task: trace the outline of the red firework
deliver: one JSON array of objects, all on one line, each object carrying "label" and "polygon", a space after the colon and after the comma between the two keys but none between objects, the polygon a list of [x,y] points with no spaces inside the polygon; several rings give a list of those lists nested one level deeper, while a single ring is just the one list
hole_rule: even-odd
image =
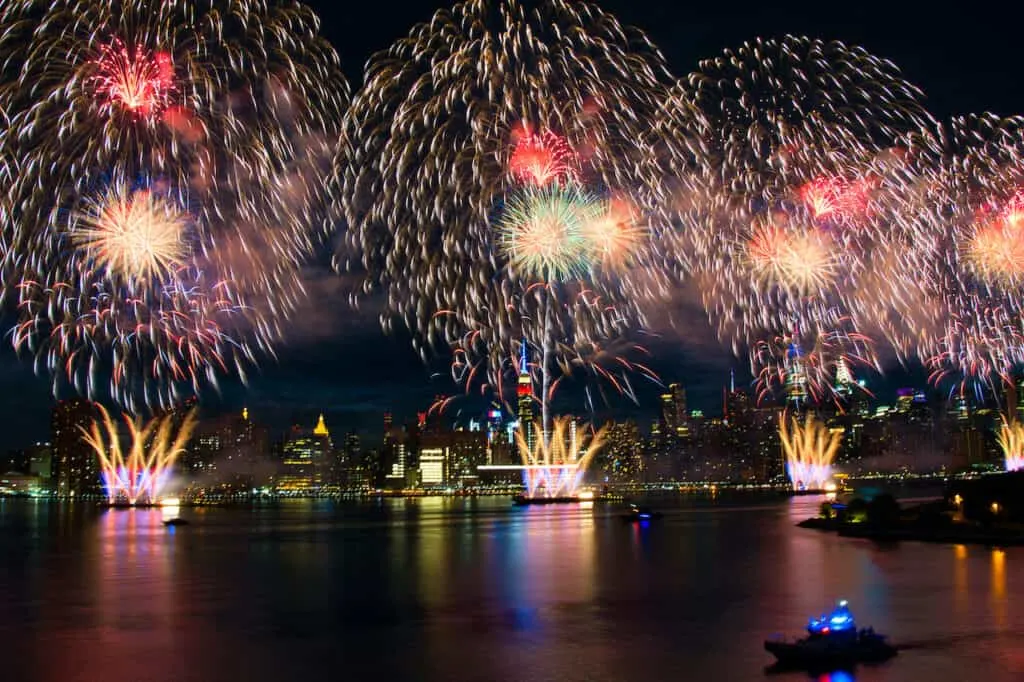
[{"label": "red firework", "polygon": [[91,81],[101,101],[101,107],[108,112],[116,106],[138,117],[147,117],[164,109],[169,105],[175,84],[173,60],[168,53],[151,51],[142,46],[126,46],[117,41],[102,47],[95,63],[96,71]]},{"label": "red firework", "polygon": [[870,193],[874,186],[872,179],[865,179],[850,181],[839,178],[820,177],[799,189],[799,196],[811,212],[815,219],[830,219],[845,220],[857,218],[867,211]]},{"label": "red firework", "polygon": [[526,131],[519,136],[509,161],[509,170],[514,178],[521,183],[531,183],[539,186],[578,180],[578,156],[565,138],[549,131],[537,134]]}]

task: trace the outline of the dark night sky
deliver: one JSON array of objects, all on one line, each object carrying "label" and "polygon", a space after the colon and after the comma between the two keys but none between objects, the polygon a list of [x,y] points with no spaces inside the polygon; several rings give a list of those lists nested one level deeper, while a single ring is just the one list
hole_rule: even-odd
[{"label": "dark night sky", "polygon": [[[900,2],[806,3],[689,2],[666,0],[604,0],[598,3],[625,23],[644,29],[663,51],[677,77],[694,69],[698,60],[757,36],[774,37],[789,33],[855,43],[899,65],[908,79],[924,89],[928,106],[937,117],[990,110],[1003,115],[1024,112],[1024,96],[1020,88],[1019,26],[1015,16],[986,9],[946,12],[938,2],[923,10]],[[407,339],[382,335],[373,310],[351,312],[343,299],[329,296],[337,288],[327,278],[315,278],[311,287],[318,293],[316,306],[301,315],[292,341],[253,375],[247,388],[227,378],[220,398],[210,392],[202,400],[211,410],[238,409],[246,403],[255,417],[281,429],[290,419],[314,420],[317,411],[324,410],[336,434],[355,425],[368,435],[379,432],[380,414],[391,407],[399,417],[411,417],[428,404],[435,393],[453,391],[451,384],[430,376],[444,366],[425,367],[412,352]],[[349,80],[357,87],[365,59],[407,33],[412,24],[428,20],[440,3],[422,1],[350,2],[319,0],[311,2],[323,19],[323,31],[339,51]],[[656,357],[652,364],[666,381],[680,380],[687,386],[693,407],[715,412],[731,366],[742,372],[747,364],[714,343],[703,317],[694,315],[694,330],[684,339],[665,336],[651,345]],[[48,379],[34,376],[28,360],[17,360],[6,344],[0,354],[0,450],[47,438],[50,398]],[[922,381],[896,368],[885,385]],[[642,393],[641,412],[654,414],[654,386]],[[638,411],[619,401],[613,409]]]}]

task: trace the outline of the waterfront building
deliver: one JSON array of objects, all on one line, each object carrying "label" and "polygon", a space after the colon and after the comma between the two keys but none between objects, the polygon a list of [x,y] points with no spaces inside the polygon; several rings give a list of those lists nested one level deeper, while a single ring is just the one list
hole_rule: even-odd
[{"label": "waterfront building", "polygon": [[94,419],[99,416],[95,405],[89,401],[77,398],[60,401],[53,408],[51,414],[51,442],[52,446],[51,475],[55,482],[55,492],[60,497],[78,497],[101,494],[101,485],[99,470],[99,464],[91,447],[86,441],[83,430],[89,429]]},{"label": "waterfront building", "polygon": [[293,495],[313,495],[321,491],[330,463],[333,447],[323,414],[320,414],[316,424],[311,431],[294,425],[283,447],[282,470],[275,483],[275,487],[278,492]]},{"label": "waterfront building", "polygon": [[242,411],[200,420],[186,451],[179,460],[182,473],[189,481],[192,491],[205,490],[209,492],[235,493],[269,485],[273,467],[269,461],[269,434],[266,428],[255,423],[246,407]]},{"label": "waterfront building", "polygon": [[478,478],[478,467],[487,464],[487,434],[481,431],[472,431],[464,429],[437,429],[420,435],[418,457],[419,461],[420,483],[424,486],[466,487],[475,484]]},{"label": "waterfront building", "polygon": [[665,441],[686,437],[688,428],[686,392],[683,386],[678,383],[671,383],[667,391],[661,395],[661,421],[659,430]]},{"label": "waterfront building", "polygon": [[606,433],[605,444],[598,452],[592,467],[595,471],[594,477],[605,483],[626,483],[640,481],[643,468],[643,441],[638,426],[634,420],[610,423]]}]

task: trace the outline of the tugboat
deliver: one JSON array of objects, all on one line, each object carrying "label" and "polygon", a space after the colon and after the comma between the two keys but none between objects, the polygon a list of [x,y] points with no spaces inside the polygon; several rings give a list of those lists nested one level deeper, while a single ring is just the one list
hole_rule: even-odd
[{"label": "tugboat", "polygon": [[858,663],[884,662],[898,653],[896,647],[888,643],[885,636],[874,632],[872,628],[858,630],[847,603],[843,599],[831,613],[810,621],[807,627],[808,637],[792,642],[781,640],[768,640],[763,644],[766,650],[776,656],[779,665],[787,668],[819,671],[840,668]]}]

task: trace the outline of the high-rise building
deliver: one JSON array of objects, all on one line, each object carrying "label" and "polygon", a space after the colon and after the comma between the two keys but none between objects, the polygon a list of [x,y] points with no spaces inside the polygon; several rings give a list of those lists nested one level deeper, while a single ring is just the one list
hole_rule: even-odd
[{"label": "high-rise building", "polygon": [[331,460],[329,483],[340,491],[346,489],[355,481],[357,487],[361,487],[366,480],[359,473],[359,467],[361,463],[361,448],[359,435],[355,431],[350,431],[345,434],[342,448],[334,450]]},{"label": "high-rise building", "polygon": [[643,461],[643,440],[635,421],[616,422],[609,426],[604,446],[598,451],[593,467],[602,482],[611,483],[635,482],[641,480]]},{"label": "high-rise building", "polygon": [[421,447],[419,456],[420,478],[421,485],[432,486],[440,485],[446,482],[446,470],[447,448],[443,446]]},{"label": "high-rise building", "polygon": [[381,456],[386,469],[385,484],[390,488],[402,489],[408,485],[407,477],[411,474],[409,466],[406,435],[400,427],[394,426],[391,413],[386,413],[384,419],[384,438]]},{"label": "high-rise building", "polygon": [[310,431],[294,426],[283,448],[283,470],[277,479],[275,487],[281,492],[299,495],[317,494],[320,490],[329,470],[333,448],[329,432],[325,424],[323,414],[320,414],[316,426]]},{"label": "high-rise building", "polygon": [[85,439],[83,430],[88,429],[98,414],[95,404],[83,399],[71,399],[58,402],[51,412],[51,442],[52,446],[51,475],[56,483],[56,494],[61,497],[79,497],[101,493],[101,487],[98,462],[94,452]]},{"label": "high-rise building", "polygon": [[28,473],[32,475],[38,476],[44,486],[49,486],[51,481],[52,473],[52,449],[50,443],[37,443],[26,450],[28,467]]},{"label": "high-rise building", "polygon": [[473,485],[478,479],[477,467],[487,463],[487,434],[481,431],[474,431],[458,428],[433,431],[420,435],[418,455],[419,463],[420,483],[425,486],[443,485],[451,487]]},{"label": "high-rise building", "polygon": [[785,384],[787,401],[795,405],[801,405],[806,401],[808,393],[807,388],[807,378],[804,366],[803,354],[794,332],[794,339],[790,344],[786,352],[785,368],[786,380]]},{"label": "high-rise building", "polygon": [[359,459],[361,452],[361,443],[359,435],[353,431],[349,431],[345,436],[343,453],[345,461],[350,465],[356,463]]},{"label": "high-rise building", "polygon": [[834,391],[841,399],[849,399],[855,389],[855,385],[854,378],[845,357],[840,357],[836,365],[836,371]]},{"label": "high-rise building", "polygon": [[687,402],[685,389],[680,383],[671,383],[668,388],[668,392],[662,396],[662,415],[666,426],[675,436],[680,437],[685,435],[687,428]]},{"label": "high-rise building", "polygon": [[536,440],[536,435],[534,431],[534,402],[532,379],[528,366],[527,345],[525,339],[521,343],[519,371],[517,382],[517,414],[520,429],[525,435],[529,449],[533,451]]},{"label": "high-rise building", "polygon": [[268,485],[273,469],[269,462],[269,433],[266,428],[255,423],[245,407],[241,412],[225,414],[211,418],[204,418],[198,425],[186,451],[179,460],[179,466],[193,489],[203,489],[223,493],[244,491]]},{"label": "high-rise building", "polygon": [[504,422],[502,408],[497,404],[493,404],[487,414],[486,426],[487,444],[487,464],[491,465],[498,464],[513,464],[513,457],[512,442],[508,438],[506,426]]}]

